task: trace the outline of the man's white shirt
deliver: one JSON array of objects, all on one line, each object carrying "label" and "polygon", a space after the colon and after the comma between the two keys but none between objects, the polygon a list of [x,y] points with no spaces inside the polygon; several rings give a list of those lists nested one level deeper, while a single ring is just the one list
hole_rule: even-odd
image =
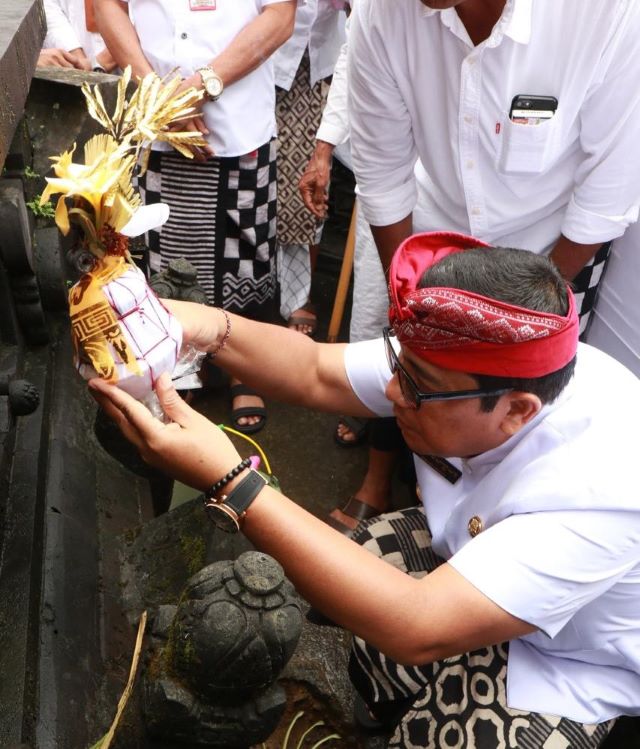
[{"label": "man's white shirt", "polygon": [[[144,54],[156,73],[163,76],[176,69],[182,77],[188,77],[223,51],[248,23],[257,18],[266,6],[287,0],[236,0],[213,3],[215,10],[192,11],[187,0],[179,3],[174,0],[129,0],[130,15],[139,38]],[[217,157],[240,156],[251,152],[271,139],[276,134],[274,73],[272,60],[268,59],[257,68],[236,82],[226,87],[221,97],[215,102],[206,103],[203,108],[204,121],[210,133],[207,138]],[[306,0],[298,0],[299,5]]]},{"label": "man's white shirt", "polygon": [[47,24],[47,34],[43,44],[43,48],[58,48],[67,51],[79,48],[83,49],[93,66],[97,65],[96,56],[105,50],[105,44],[100,34],[88,31],[86,27],[85,4],[84,0],[44,0],[44,7]]},{"label": "man's white shirt", "polygon": [[[612,358],[585,344],[579,346],[575,377],[556,402],[544,408],[531,423],[498,448],[466,460],[448,459],[462,474],[453,485],[416,455],[416,471],[434,550],[485,595],[509,613],[540,628],[538,632],[510,642],[507,677],[508,706],[519,709],[562,716],[581,722],[596,723],[624,714],[640,714],[640,487],[637,481],[637,451],[640,416],[640,380]],[[383,393],[390,374],[381,340],[349,345],[345,357],[346,371],[355,393],[369,409],[382,416],[392,415],[391,405]],[[468,532],[469,519],[481,517],[484,530],[473,539]]]},{"label": "man's white shirt", "polygon": [[294,31],[290,39],[274,53],[273,58],[276,85],[288,91],[292,85],[304,53],[308,49],[310,61],[310,84],[312,88],[319,81],[332,75],[342,46],[345,40],[345,13],[336,9],[332,0],[307,0],[304,4],[298,5]]},{"label": "man's white shirt", "polygon": [[[640,86],[640,5],[626,0],[509,0],[489,39],[475,47],[455,10],[430,11],[417,0],[360,0],[354,6],[349,44],[349,114],[352,132],[352,153],[362,207],[369,224],[392,225],[412,212],[418,195],[413,168],[418,156],[425,168],[417,167],[417,179],[430,208],[424,219],[433,229],[461,230],[491,243],[524,247],[538,252],[549,248],[562,234],[579,243],[598,243],[620,236],[637,217],[640,200]],[[559,107],[552,118],[538,125],[516,124],[508,116],[515,95],[544,95],[557,97]]]}]

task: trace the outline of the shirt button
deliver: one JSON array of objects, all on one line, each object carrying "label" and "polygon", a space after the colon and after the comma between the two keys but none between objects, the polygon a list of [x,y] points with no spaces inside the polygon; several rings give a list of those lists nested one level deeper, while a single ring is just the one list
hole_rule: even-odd
[{"label": "shirt button", "polygon": [[186,32],[182,32],[180,35],[180,38],[184,40],[188,38],[188,34]]},{"label": "shirt button", "polygon": [[477,207],[473,207],[471,213],[473,214],[471,215],[478,216],[482,214],[482,213],[481,209]]},{"label": "shirt button", "polygon": [[477,516],[473,516],[468,523],[468,530],[469,534],[472,538],[478,535],[483,529],[483,524],[481,518]]},{"label": "shirt button", "polygon": [[475,164],[473,160],[468,160],[466,163],[466,164],[467,169],[471,169],[470,170],[474,168]]},{"label": "shirt button", "polygon": [[471,57],[467,58],[468,65],[474,65],[476,62],[476,58],[475,57]]},{"label": "shirt button", "polygon": [[469,115],[465,115],[464,118],[464,122],[468,124],[471,124],[473,121],[473,117]]}]

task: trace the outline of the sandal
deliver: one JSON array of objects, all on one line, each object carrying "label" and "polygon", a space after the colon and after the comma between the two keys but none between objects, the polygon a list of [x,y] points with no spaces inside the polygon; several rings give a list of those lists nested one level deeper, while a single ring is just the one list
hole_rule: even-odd
[{"label": "sandal", "polygon": [[302,325],[310,327],[310,331],[302,334],[310,337],[314,336],[317,330],[317,322],[316,309],[314,304],[308,302],[297,310],[299,311],[305,311],[314,316],[312,317],[293,314],[288,318],[287,323],[288,327],[292,329],[296,329],[296,326],[300,326]]},{"label": "sandal", "polygon": [[[337,508],[343,514],[360,522],[374,517],[382,513],[380,510],[368,504],[363,502],[352,495],[347,500],[342,506]],[[329,514],[323,521],[345,536],[350,537],[353,535],[355,528],[351,528],[343,522]]]},{"label": "sandal", "polygon": [[[231,412],[231,419],[233,428],[245,434],[253,434],[261,430],[265,425],[267,417],[266,407],[256,406],[248,406],[232,409]],[[230,387],[230,393],[232,401],[236,397],[245,395],[262,397],[254,390],[243,384],[237,384]],[[259,416],[260,420],[254,424],[243,424],[237,423],[240,417]]]},{"label": "sandal", "polygon": [[350,431],[354,434],[354,439],[350,440],[343,439],[338,433],[337,428],[334,434],[334,439],[337,444],[342,447],[355,447],[361,445],[366,441],[368,428],[368,419],[341,415],[338,420],[338,424],[342,424],[348,427]]}]

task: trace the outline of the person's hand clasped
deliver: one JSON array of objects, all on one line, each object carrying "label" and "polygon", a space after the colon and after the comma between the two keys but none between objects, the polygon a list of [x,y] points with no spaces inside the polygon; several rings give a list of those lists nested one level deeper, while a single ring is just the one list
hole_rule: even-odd
[{"label": "person's hand clasped", "polygon": [[[209,131],[204,121],[202,114],[198,115],[189,119],[177,121],[170,129],[177,131],[188,131],[197,132],[204,136],[208,135]],[[215,155],[211,146],[189,146],[195,160],[199,162],[203,162]],[[190,88],[201,89],[201,79],[194,74],[188,78],[184,79],[176,91],[177,94]],[[201,100],[198,105],[201,112],[205,100]]]},{"label": "person's hand clasped", "polygon": [[162,407],[171,423],[165,424],[156,419],[145,406],[117,387],[97,378],[89,381],[90,392],[109,417],[113,420],[127,439],[137,447],[142,457],[146,462],[188,485],[204,491],[240,462],[239,454],[221,429],[187,405],[174,388],[168,375],[164,373],[157,382],[156,391]]}]

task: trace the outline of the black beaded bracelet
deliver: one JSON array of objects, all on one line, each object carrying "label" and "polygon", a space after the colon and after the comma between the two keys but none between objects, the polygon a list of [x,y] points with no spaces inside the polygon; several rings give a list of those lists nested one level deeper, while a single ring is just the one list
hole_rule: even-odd
[{"label": "black beaded bracelet", "polygon": [[215,498],[218,492],[244,470],[251,466],[251,458],[246,458],[219,480],[211,486],[209,490],[204,495],[209,499]]}]

